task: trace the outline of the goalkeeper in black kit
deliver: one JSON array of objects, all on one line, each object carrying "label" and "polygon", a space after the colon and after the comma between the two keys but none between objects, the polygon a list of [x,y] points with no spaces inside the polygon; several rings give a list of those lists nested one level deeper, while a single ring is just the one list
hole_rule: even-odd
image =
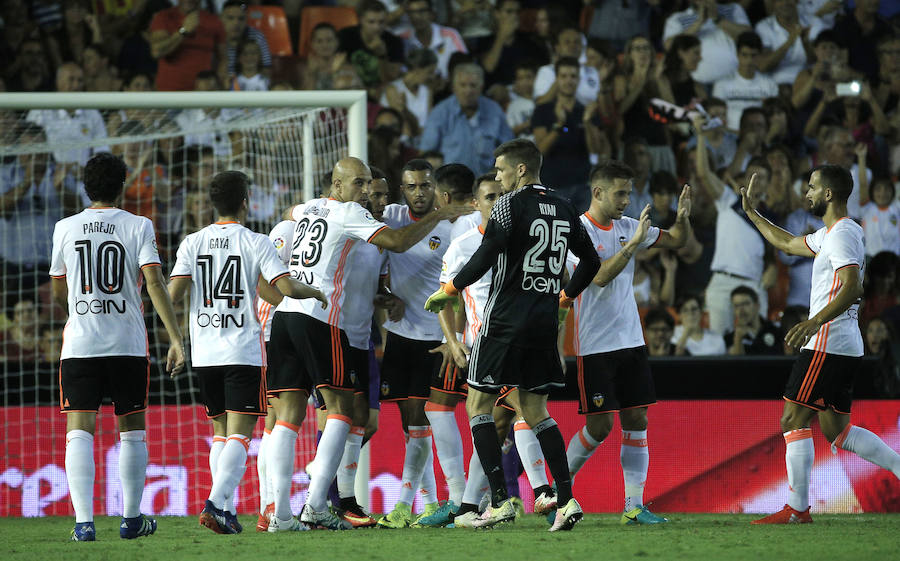
[{"label": "goalkeeper in black kit", "polygon": [[[468,366],[468,396],[466,406],[475,445],[491,487],[491,507],[472,526],[489,527],[515,518],[515,508],[508,499],[501,462],[502,455],[491,411],[498,392],[503,386],[518,387],[522,416],[536,435],[558,489],[559,510],[550,531],[569,530],[584,516],[580,506],[573,497],[563,437],[547,409],[547,395],[552,388],[564,386],[564,377],[556,346],[560,308],[569,308],[572,302],[590,283],[600,266],[600,262],[575,209],[568,201],[540,183],[541,153],[530,140],[516,139],[500,145],[494,152],[497,177],[504,190],[513,190],[498,200],[492,211],[481,246],[457,276],[429,298],[425,308],[436,313],[449,303],[458,307],[460,290],[479,279],[493,266],[492,281],[482,326],[473,346]],[[569,250],[582,260],[563,289],[563,281],[566,257]]]}]

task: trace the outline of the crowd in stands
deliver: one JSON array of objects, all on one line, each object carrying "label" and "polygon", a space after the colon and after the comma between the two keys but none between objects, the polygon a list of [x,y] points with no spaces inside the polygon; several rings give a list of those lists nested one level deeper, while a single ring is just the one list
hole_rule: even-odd
[{"label": "crowd in stands", "polygon": [[[797,234],[823,227],[804,201],[809,169],[824,162],[848,167],[855,182],[848,213],[866,230],[865,296],[859,317],[868,353],[882,357],[885,393],[899,394],[900,268],[900,3],[875,0],[625,0],[385,0],[337,1],[356,10],[355,25],[315,24],[301,56],[272,54],[268,35],[247,21],[252,2],[222,0],[4,0],[2,7],[0,87],[9,92],[228,90],[232,91],[366,89],[369,100],[369,157],[397,188],[401,166],[415,155],[439,163],[462,162],[478,174],[490,171],[495,146],[516,136],[532,138],[545,156],[542,179],[585,211],[589,203],[588,175],[591,165],[608,158],[622,159],[637,172],[626,216],[636,217],[650,204],[654,226],[672,226],[677,194],[685,182],[693,187],[692,239],[678,252],[651,250],[638,255],[634,286],[651,355],[787,354],[782,333],[807,316],[812,260],[774,252],[744,216],[737,191],[756,173],[763,210],[772,221]],[[0,317],[1,360],[51,360],[59,330],[45,304],[50,237],[55,220],[80,210],[79,171],[93,149],[55,150],[51,154],[7,157],[0,165],[0,255],[4,315]],[[124,208],[154,218],[163,252],[212,218],[201,189],[213,169],[227,169],[235,156],[228,138],[184,138],[182,152],[150,142],[117,145],[130,169]],[[39,110],[2,116],[2,123],[16,123],[15,143],[51,143],[145,134],[149,128],[189,129],[192,123],[229,118],[225,112],[197,109],[175,115],[149,110]],[[301,2],[278,1],[289,23],[291,45],[300,45]],[[162,154],[185,154],[180,161],[157,165]],[[257,229],[272,226],[264,212]],[[289,196],[299,185],[284,185]]]}]

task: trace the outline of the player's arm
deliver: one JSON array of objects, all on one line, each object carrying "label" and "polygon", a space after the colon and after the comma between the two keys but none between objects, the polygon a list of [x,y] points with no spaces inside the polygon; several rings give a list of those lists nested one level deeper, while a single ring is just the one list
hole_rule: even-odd
[{"label": "player's arm", "polygon": [[601,266],[600,260],[580,220],[576,217],[572,222],[572,237],[570,241],[570,249],[575,256],[579,258],[579,262],[560,296],[561,305],[565,307],[571,304],[578,295],[591,283]]},{"label": "player's arm", "polygon": [[[445,307],[438,315],[440,325],[446,341],[450,356],[458,368],[462,369],[467,367],[468,361],[468,350],[463,343],[459,342],[458,335],[461,331],[456,319],[457,312],[454,311],[452,307]],[[445,356],[445,361],[449,358]],[[465,324],[463,322],[463,329]]]},{"label": "player's arm", "polygon": [[189,277],[175,277],[170,279],[168,286],[168,293],[173,305],[180,303],[191,286],[193,280]]},{"label": "player's arm", "polygon": [[169,336],[170,346],[167,357],[166,370],[173,376],[183,370],[185,365],[184,351],[182,344],[182,334],[176,318],[176,314],[166,286],[165,279],[160,266],[146,266],[142,271],[146,280],[147,292],[157,313],[161,319]]},{"label": "player's arm", "polygon": [[814,257],[815,253],[807,245],[805,236],[796,236],[774,224],[761,215],[752,205],[750,194],[754,187],[756,174],[753,174],[747,188],[741,188],[742,205],[746,214],[768,242],[783,252],[804,257]]},{"label": "player's arm", "polygon": [[320,302],[323,309],[327,308],[328,302],[324,294],[319,290],[298,281],[286,274],[275,279],[274,286],[284,295],[296,299],[314,298]]},{"label": "player's arm", "polygon": [[661,230],[659,237],[653,247],[664,249],[679,249],[685,246],[692,233],[692,228],[690,222],[691,200],[691,186],[685,185],[679,198],[675,224],[668,230]]},{"label": "player's arm", "polygon": [[863,289],[859,276],[859,265],[851,264],[838,269],[837,276],[840,282],[840,287],[834,298],[814,316],[796,325],[787,333],[785,340],[790,346],[799,348],[806,344],[813,335],[818,332],[821,326],[843,313],[863,295]]},{"label": "player's arm", "polygon": [[471,205],[448,205],[430,213],[421,219],[401,228],[393,229],[385,227],[374,234],[368,241],[377,246],[398,253],[405,252],[432,231],[437,224],[443,220],[450,220],[472,212]]},{"label": "player's arm", "polygon": [[[622,272],[638,249],[646,236],[650,226],[650,206],[648,203],[642,211],[639,218],[637,227],[632,237],[613,257],[603,262],[599,269],[593,278],[593,283],[601,287],[608,285],[613,280]],[[566,293],[569,294],[567,289]]]},{"label": "player's arm", "polygon": [[273,306],[277,306],[280,304],[284,297],[283,293],[276,287],[265,281],[261,277],[257,285],[259,296],[262,299]]},{"label": "player's arm", "polygon": [[66,311],[68,310],[68,302],[67,297],[68,291],[67,284],[67,280],[65,276],[57,278],[51,278],[51,293],[53,301],[62,309]]}]

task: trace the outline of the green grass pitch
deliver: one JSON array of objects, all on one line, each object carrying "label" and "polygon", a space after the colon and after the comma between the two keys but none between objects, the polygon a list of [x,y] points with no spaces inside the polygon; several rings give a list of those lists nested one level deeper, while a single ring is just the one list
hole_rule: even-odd
[{"label": "green grass pitch", "polygon": [[255,517],[240,516],[246,532],[236,536],[220,536],[198,526],[196,517],[159,518],[157,535],[128,541],[118,538],[118,518],[99,517],[96,522],[98,542],[92,543],[67,542],[73,518],[50,517],[39,519],[0,518],[0,560],[80,560],[177,561],[194,559],[216,561],[303,559],[313,561],[473,560],[486,561],[662,559],[817,561],[824,560],[890,560],[900,558],[900,514],[818,515],[810,525],[772,526],[750,526],[753,515],[671,514],[669,524],[657,526],[621,526],[617,515],[589,515],[570,532],[550,534],[543,518],[530,514],[512,524],[485,531],[447,529],[359,530],[340,532],[318,531],[273,535],[255,533]]}]

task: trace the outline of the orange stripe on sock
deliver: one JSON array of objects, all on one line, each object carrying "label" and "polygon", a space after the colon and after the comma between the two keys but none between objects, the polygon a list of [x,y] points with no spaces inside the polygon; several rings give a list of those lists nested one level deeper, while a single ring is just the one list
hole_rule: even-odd
[{"label": "orange stripe on sock", "polygon": [[291,424],[284,421],[276,421],[276,426],[283,426],[297,433],[299,433],[300,427],[296,425]]},{"label": "orange stripe on sock", "polygon": [[786,443],[789,443],[809,438],[812,438],[812,433],[811,428],[805,428],[801,429],[798,429],[787,432],[783,435]]},{"label": "orange stripe on sock", "polygon": [[585,437],[583,430],[579,430],[578,435],[579,439],[583,447],[588,450],[591,451],[595,450],[596,446],[589,443]]},{"label": "orange stripe on sock", "polygon": [[439,411],[452,412],[455,408],[452,406],[439,404],[429,401],[425,403],[424,411]]},{"label": "orange stripe on sock", "polygon": [[352,426],[349,433],[357,435],[364,436],[365,432],[365,427],[361,426]]},{"label": "orange stripe on sock", "polygon": [[227,440],[226,437],[216,435],[216,436],[213,437],[213,442],[224,442]]},{"label": "orange stripe on sock", "polygon": [[272,431],[269,429],[265,428],[264,431],[265,434],[271,434]]},{"label": "orange stripe on sock", "polygon": [[352,426],[352,419],[349,417],[344,415],[336,414],[329,414],[326,418],[327,420],[334,419],[342,421]]},{"label": "orange stripe on sock", "polygon": [[531,430],[531,428],[524,420],[520,420],[515,422],[514,426],[514,430],[516,431],[523,430]]},{"label": "orange stripe on sock", "polygon": [[622,445],[626,446],[639,447],[647,447],[648,443],[646,438],[642,439],[635,439],[627,438],[623,437]]},{"label": "orange stripe on sock", "polygon": [[833,443],[836,447],[841,448],[850,430],[853,425],[849,423],[847,425],[834,441]]},{"label": "orange stripe on sock", "polygon": [[237,436],[231,436],[226,440],[234,440],[240,442],[244,447],[246,451],[249,451],[250,439],[245,437]]},{"label": "orange stripe on sock", "polygon": [[409,438],[424,438],[428,437],[432,435],[432,431],[431,427],[426,427],[428,428],[417,430],[409,430]]}]

